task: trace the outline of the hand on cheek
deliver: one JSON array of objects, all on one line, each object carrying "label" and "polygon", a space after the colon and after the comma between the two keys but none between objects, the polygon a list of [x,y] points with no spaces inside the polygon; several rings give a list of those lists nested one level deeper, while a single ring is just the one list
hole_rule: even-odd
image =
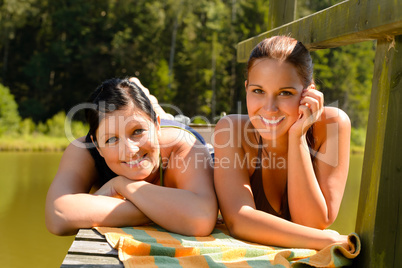
[{"label": "hand on cheek", "polygon": [[323,102],[324,102],[322,93],[315,89],[315,85],[313,84],[308,87],[309,88],[304,89],[301,95],[300,105],[298,110],[299,114],[299,117],[292,128],[291,131],[299,133],[299,135],[305,134],[309,127],[319,119],[322,113],[323,109]]}]

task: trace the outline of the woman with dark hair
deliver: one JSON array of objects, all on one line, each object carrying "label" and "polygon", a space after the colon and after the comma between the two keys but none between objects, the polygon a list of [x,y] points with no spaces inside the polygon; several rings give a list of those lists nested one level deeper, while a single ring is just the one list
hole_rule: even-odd
[{"label": "woman with dark hair", "polygon": [[[85,111],[90,128],[87,137],[78,140],[86,143],[87,148],[70,144],[64,153],[57,173],[48,193],[46,205],[46,224],[51,233],[62,235],[74,234],[79,228],[90,228],[96,226],[108,226],[112,227],[133,226],[153,222],[168,230],[182,234],[201,236],[210,234],[215,225],[217,214],[217,204],[213,184],[213,174],[210,162],[211,158],[201,136],[187,127],[176,122],[160,119],[149,99],[139,85],[126,79],[112,79],[104,82],[95,90],[90,99],[92,108]],[[92,194],[89,192],[94,185],[100,185],[99,189]]]},{"label": "woman with dark hair", "polygon": [[338,242],[347,245],[347,237],[323,230],[333,223],[339,210],[347,178],[349,162],[350,134],[350,120],[344,112],[334,107],[324,107],[323,94],[315,89],[313,78],[313,67],[310,54],[301,42],[286,36],[275,36],[261,42],[252,50],[247,67],[247,80],[245,81],[248,115],[232,115],[222,118],[218,123],[215,130],[215,158],[214,181],[220,208],[227,227],[232,235],[239,238],[267,245],[321,249],[330,244]]}]

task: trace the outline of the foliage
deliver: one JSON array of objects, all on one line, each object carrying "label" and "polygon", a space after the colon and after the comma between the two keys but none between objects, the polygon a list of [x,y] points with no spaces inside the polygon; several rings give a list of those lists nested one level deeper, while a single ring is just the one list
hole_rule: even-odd
[{"label": "foliage", "polygon": [[[0,82],[7,86],[15,97],[21,117],[32,119],[21,123],[21,133],[46,133],[53,136],[62,134],[63,114],[79,103],[84,102],[101,81],[113,77],[137,76],[163,104],[173,104],[179,107],[180,111],[191,118],[198,116],[214,119],[222,112],[231,113],[245,113],[244,64],[236,63],[236,43],[268,30],[268,17],[269,6],[267,0],[179,0],[89,0],[85,1],[73,0],[48,1],[44,0],[0,0],[0,67],[1,71]],[[372,71],[373,43],[364,43],[351,46],[313,52],[313,56],[316,69],[315,77],[320,88],[325,92],[327,103],[338,101],[340,107],[348,113],[355,128],[364,128],[366,124]],[[340,2],[340,0],[298,0],[297,17],[302,17]],[[86,127],[77,125],[77,129]]]},{"label": "foliage", "polygon": [[0,136],[6,134],[14,134],[18,129],[19,123],[21,119],[18,113],[18,109],[17,104],[14,99],[14,96],[10,92],[9,88],[5,87],[0,83]]},{"label": "foliage", "polygon": [[366,129],[362,128],[352,128],[351,135],[351,141],[352,145],[363,147],[365,146],[366,136]]}]

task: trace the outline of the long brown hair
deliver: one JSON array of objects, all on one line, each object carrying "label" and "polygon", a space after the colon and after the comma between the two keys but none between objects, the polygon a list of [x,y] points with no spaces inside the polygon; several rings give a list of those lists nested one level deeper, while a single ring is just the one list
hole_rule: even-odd
[{"label": "long brown hair", "polygon": [[[248,78],[248,73],[253,66],[255,61],[262,58],[273,59],[282,62],[286,62],[292,64],[296,69],[299,77],[305,89],[313,83],[313,65],[310,53],[302,43],[291,37],[287,36],[274,36],[263,40],[255,46],[251,53],[247,63],[247,76]],[[313,133],[313,126],[311,126],[306,133],[306,139],[309,147],[314,148],[315,143]]]}]

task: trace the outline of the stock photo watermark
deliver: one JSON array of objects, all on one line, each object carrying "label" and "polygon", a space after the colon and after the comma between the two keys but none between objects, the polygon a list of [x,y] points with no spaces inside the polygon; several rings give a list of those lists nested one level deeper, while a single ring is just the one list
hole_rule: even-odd
[{"label": "stock photo watermark", "polygon": [[[189,166],[189,161],[195,161],[197,167],[202,169],[206,165],[211,165],[222,168],[253,167],[258,165],[264,168],[275,169],[287,169],[286,159],[276,156],[276,154],[270,151],[265,144],[261,145],[257,144],[248,138],[247,132],[256,130],[248,124],[252,124],[251,120],[248,121],[246,127],[242,127],[238,124],[237,129],[230,118],[225,118],[228,123],[228,127],[215,131],[212,137],[212,144],[215,136],[223,133],[228,137],[226,143],[222,144],[214,144],[214,150],[229,147],[236,147],[241,146],[239,139],[235,139],[235,136],[244,138],[243,142],[247,143],[249,147],[256,148],[263,146],[267,151],[267,156],[260,160],[256,159],[247,159],[245,156],[242,160],[239,155],[235,155],[234,158],[215,158],[215,164],[211,164],[208,159],[204,159],[200,156],[194,157],[196,159],[176,159],[168,161],[175,165],[182,165],[185,169]],[[105,103],[99,105],[88,103],[83,103],[75,106],[68,112],[65,123],[65,134],[69,141],[76,146],[82,148],[94,148],[97,146],[91,142],[81,142],[76,139],[80,137],[74,137],[71,126],[72,120],[77,113],[87,109],[91,109],[100,113],[99,120],[103,120],[106,117],[113,117],[114,106],[102,107]],[[334,167],[338,165],[339,130],[337,122],[332,124],[327,124],[326,129],[327,137],[331,137],[331,143],[327,143],[327,148],[324,152],[316,151],[306,146],[306,150],[317,159],[329,165]],[[205,147],[205,145],[194,142],[194,136],[189,135],[187,131],[178,131],[176,135],[167,143],[154,145],[167,148],[174,145],[178,142],[189,142],[194,146]],[[214,132],[213,125],[220,117],[215,118],[212,123],[205,116],[195,116],[190,118],[186,117],[178,107],[170,104],[160,104],[161,107],[173,110],[177,113],[176,117],[181,118],[187,118],[187,123],[191,124],[197,118],[202,118],[210,129],[209,131]],[[112,121],[116,123],[120,129],[124,130],[127,125],[131,122],[129,118],[116,116]],[[153,136],[158,134],[150,130],[147,136],[140,140],[134,145],[140,148],[147,140],[152,138]],[[124,142],[121,148],[128,148],[133,145],[123,138]],[[338,102],[334,102],[327,106],[338,107]],[[150,124],[154,123],[143,114],[145,120]],[[257,130],[269,133],[270,129]],[[269,145],[275,148],[276,144],[274,142]],[[241,112],[237,116],[241,116]],[[149,129],[153,129],[150,125]],[[325,152],[332,152],[330,154]]]}]

